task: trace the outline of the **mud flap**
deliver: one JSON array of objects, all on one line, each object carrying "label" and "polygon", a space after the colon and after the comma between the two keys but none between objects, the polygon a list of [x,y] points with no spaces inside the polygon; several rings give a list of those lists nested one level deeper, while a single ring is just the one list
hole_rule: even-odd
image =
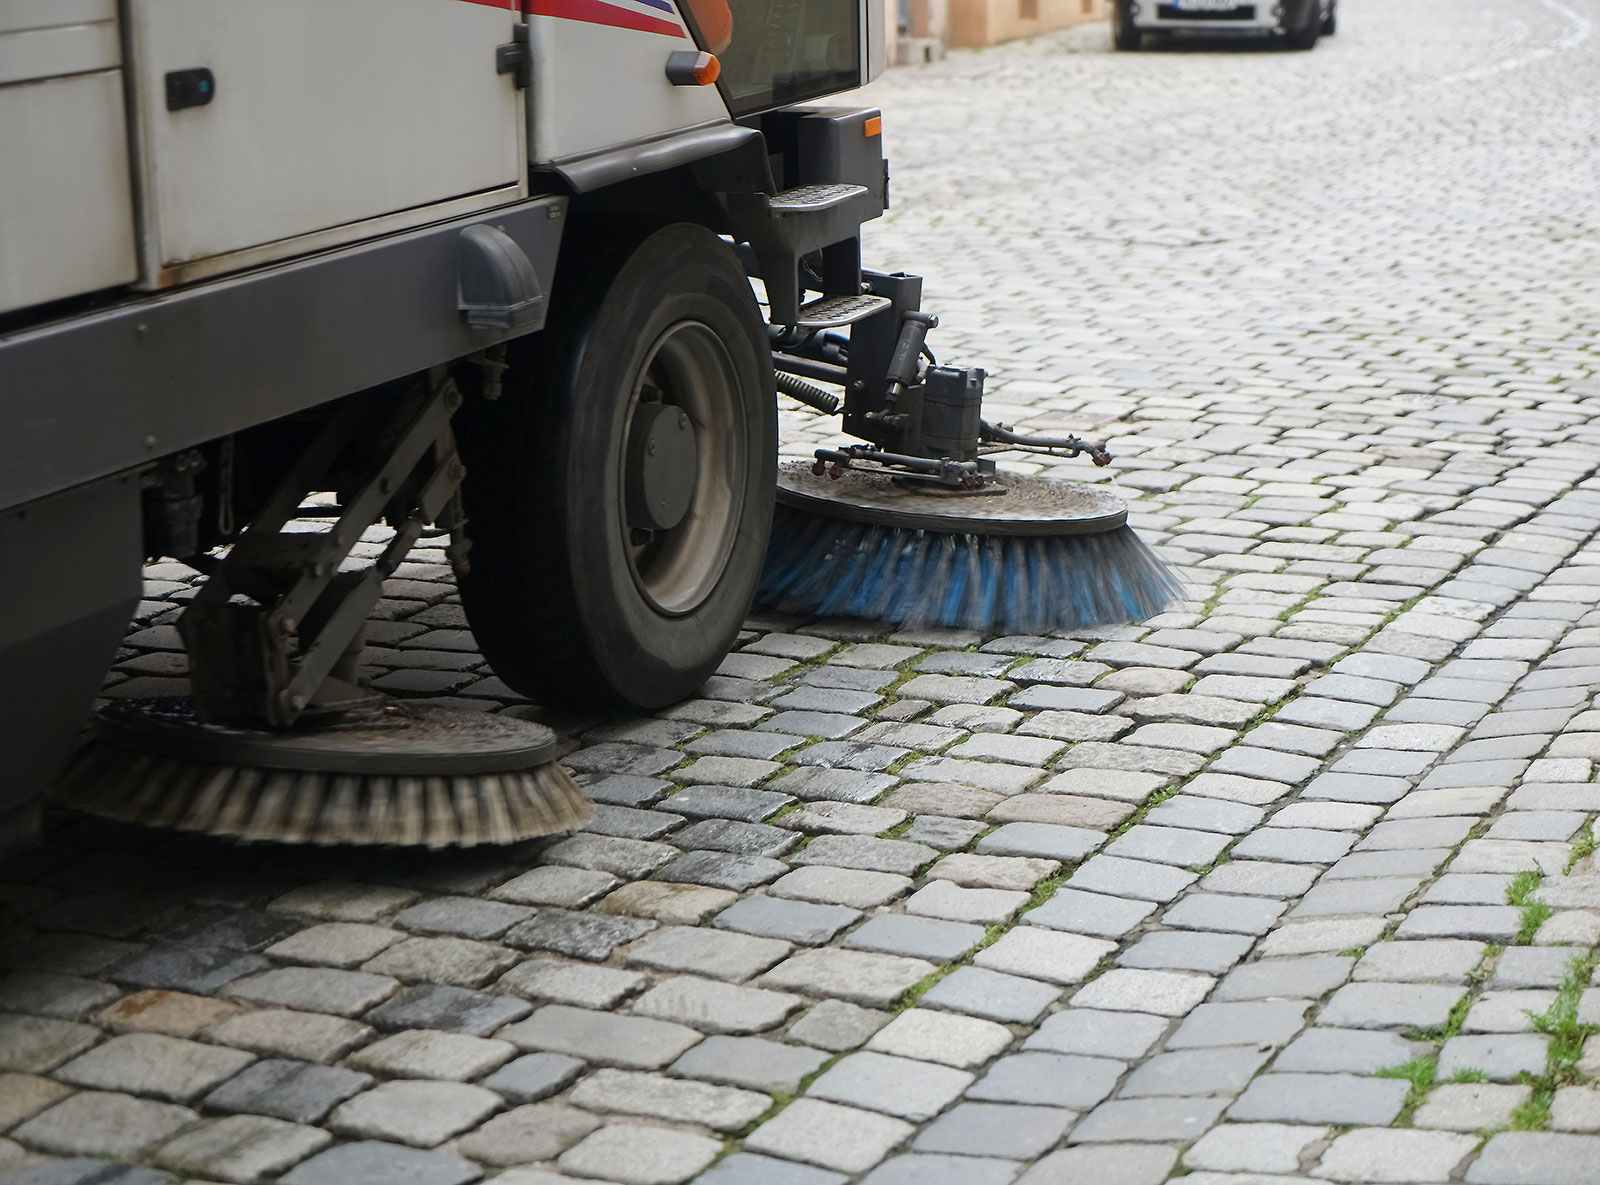
[{"label": "mud flap", "polygon": [[68,758],[127,627],[141,592],[141,539],[138,477],[124,474],[0,513],[0,553],[11,566],[6,595],[0,601],[0,788],[0,847],[25,841],[37,832],[42,797]]}]

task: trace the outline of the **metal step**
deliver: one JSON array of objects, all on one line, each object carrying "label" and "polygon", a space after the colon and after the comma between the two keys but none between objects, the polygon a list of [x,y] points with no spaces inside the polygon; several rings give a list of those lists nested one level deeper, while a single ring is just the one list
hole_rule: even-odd
[{"label": "metal step", "polygon": [[852,184],[832,183],[807,185],[783,191],[772,196],[769,200],[769,207],[772,213],[780,215],[818,212],[833,208],[867,192],[866,187]]},{"label": "metal step", "polygon": [[813,329],[844,326],[861,320],[891,305],[891,301],[885,297],[870,295],[837,295],[818,298],[801,306],[795,325],[800,328]]}]

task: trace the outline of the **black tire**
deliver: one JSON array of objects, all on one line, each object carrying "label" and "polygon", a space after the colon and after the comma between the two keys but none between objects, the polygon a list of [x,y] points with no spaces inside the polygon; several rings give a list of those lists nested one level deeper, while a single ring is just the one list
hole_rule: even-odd
[{"label": "black tire", "polygon": [[1305,51],[1313,49],[1320,35],[1322,22],[1321,15],[1321,0],[1303,0],[1301,19],[1299,23],[1285,26],[1285,40],[1287,48],[1296,51]]},{"label": "black tire", "polygon": [[[694,693],[729,651],[752,601],[771,526],[776,468],[776,401],[765,325],[742,267],[727,244],[700,226],[677,224],[658,229],[608,227],[563,253],[551,323],[542,333],[513,344],[502,397],[473,401],[462,445],[468,467],[464,488],[471,551],[460,588],[468,620],[491,667],[510,686],[540,703],[658,708]],[[629,438],[657,404],[677,405],[671,424],[693,423],[697,455],[674,470],[694,475],[679,491],[689,510],[659,531],[639,528],[637,465],[628,464]]]},{"label": "black tire", "polygon": [[1322,36],[1334,36],[1337,31],[1337,9],[1336,5],[1330,5],[1327,15],[1322,21],[1320,31]]},{"label": "black tire", "polygon": [[1115,0],[1112,20],[1113,24],[1113,45],[1117,51],[1137,51],[1141,48],[1142,36],[1141,31],[1134,25],[1131,10],[1131,0]]}]

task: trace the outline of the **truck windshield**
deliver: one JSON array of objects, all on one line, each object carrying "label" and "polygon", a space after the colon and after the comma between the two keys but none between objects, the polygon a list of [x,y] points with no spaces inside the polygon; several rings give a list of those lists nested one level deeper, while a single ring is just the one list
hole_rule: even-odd
[{"label": "truck windshield", "polygon": [[734,115],[740,116],[854,88],[859,85],[861,49],[859,0],[688,0],[686,7],[700,45],[717,55],[722,65],[719,83]]}]

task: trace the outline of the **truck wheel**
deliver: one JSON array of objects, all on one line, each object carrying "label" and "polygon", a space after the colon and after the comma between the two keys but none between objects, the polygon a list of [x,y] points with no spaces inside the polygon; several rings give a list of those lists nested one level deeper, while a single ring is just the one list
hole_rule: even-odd
[{"label": "truck wheel", "polygon": [[1337,9],[1336,5],[1330,5],[1326,17],[1322,20],[1320,32],[1324,36],[1334,36],[1337,31]]},{"label": "truck wheel", "polygon": [[551,321],[544,332],[512,345],[502,396],[474,402],[462,443],[468,470],[464,485],[471,549],[460,587],[468,620],[491,667],[513,689],[547,705],[586,703],[654,709],[687,697],[705,681],[730,649],[752,601],[770,531],[776,476],[776,401],[765,326],[743,269],[727,244],[700,226],[677,224],[653,231],[609,229],[564,252]]},{"label": "truck wheel", "polygon": [[1113,15],[1113,46],[1120,51],[1136,51],[1140,49],[1142,38],[1141,32],[1134,24],[1132,14],[1132,0],[1115,0]]},{"label": "truck wheel", "polygon": [[1302,19],[1298,25],[1286,25],[1285,30],[1286,45],[1290,50],[1303,51],[1312,49],[1317,42],[1322,27],[1321,0],[1305,0],[1302,6]]}]

